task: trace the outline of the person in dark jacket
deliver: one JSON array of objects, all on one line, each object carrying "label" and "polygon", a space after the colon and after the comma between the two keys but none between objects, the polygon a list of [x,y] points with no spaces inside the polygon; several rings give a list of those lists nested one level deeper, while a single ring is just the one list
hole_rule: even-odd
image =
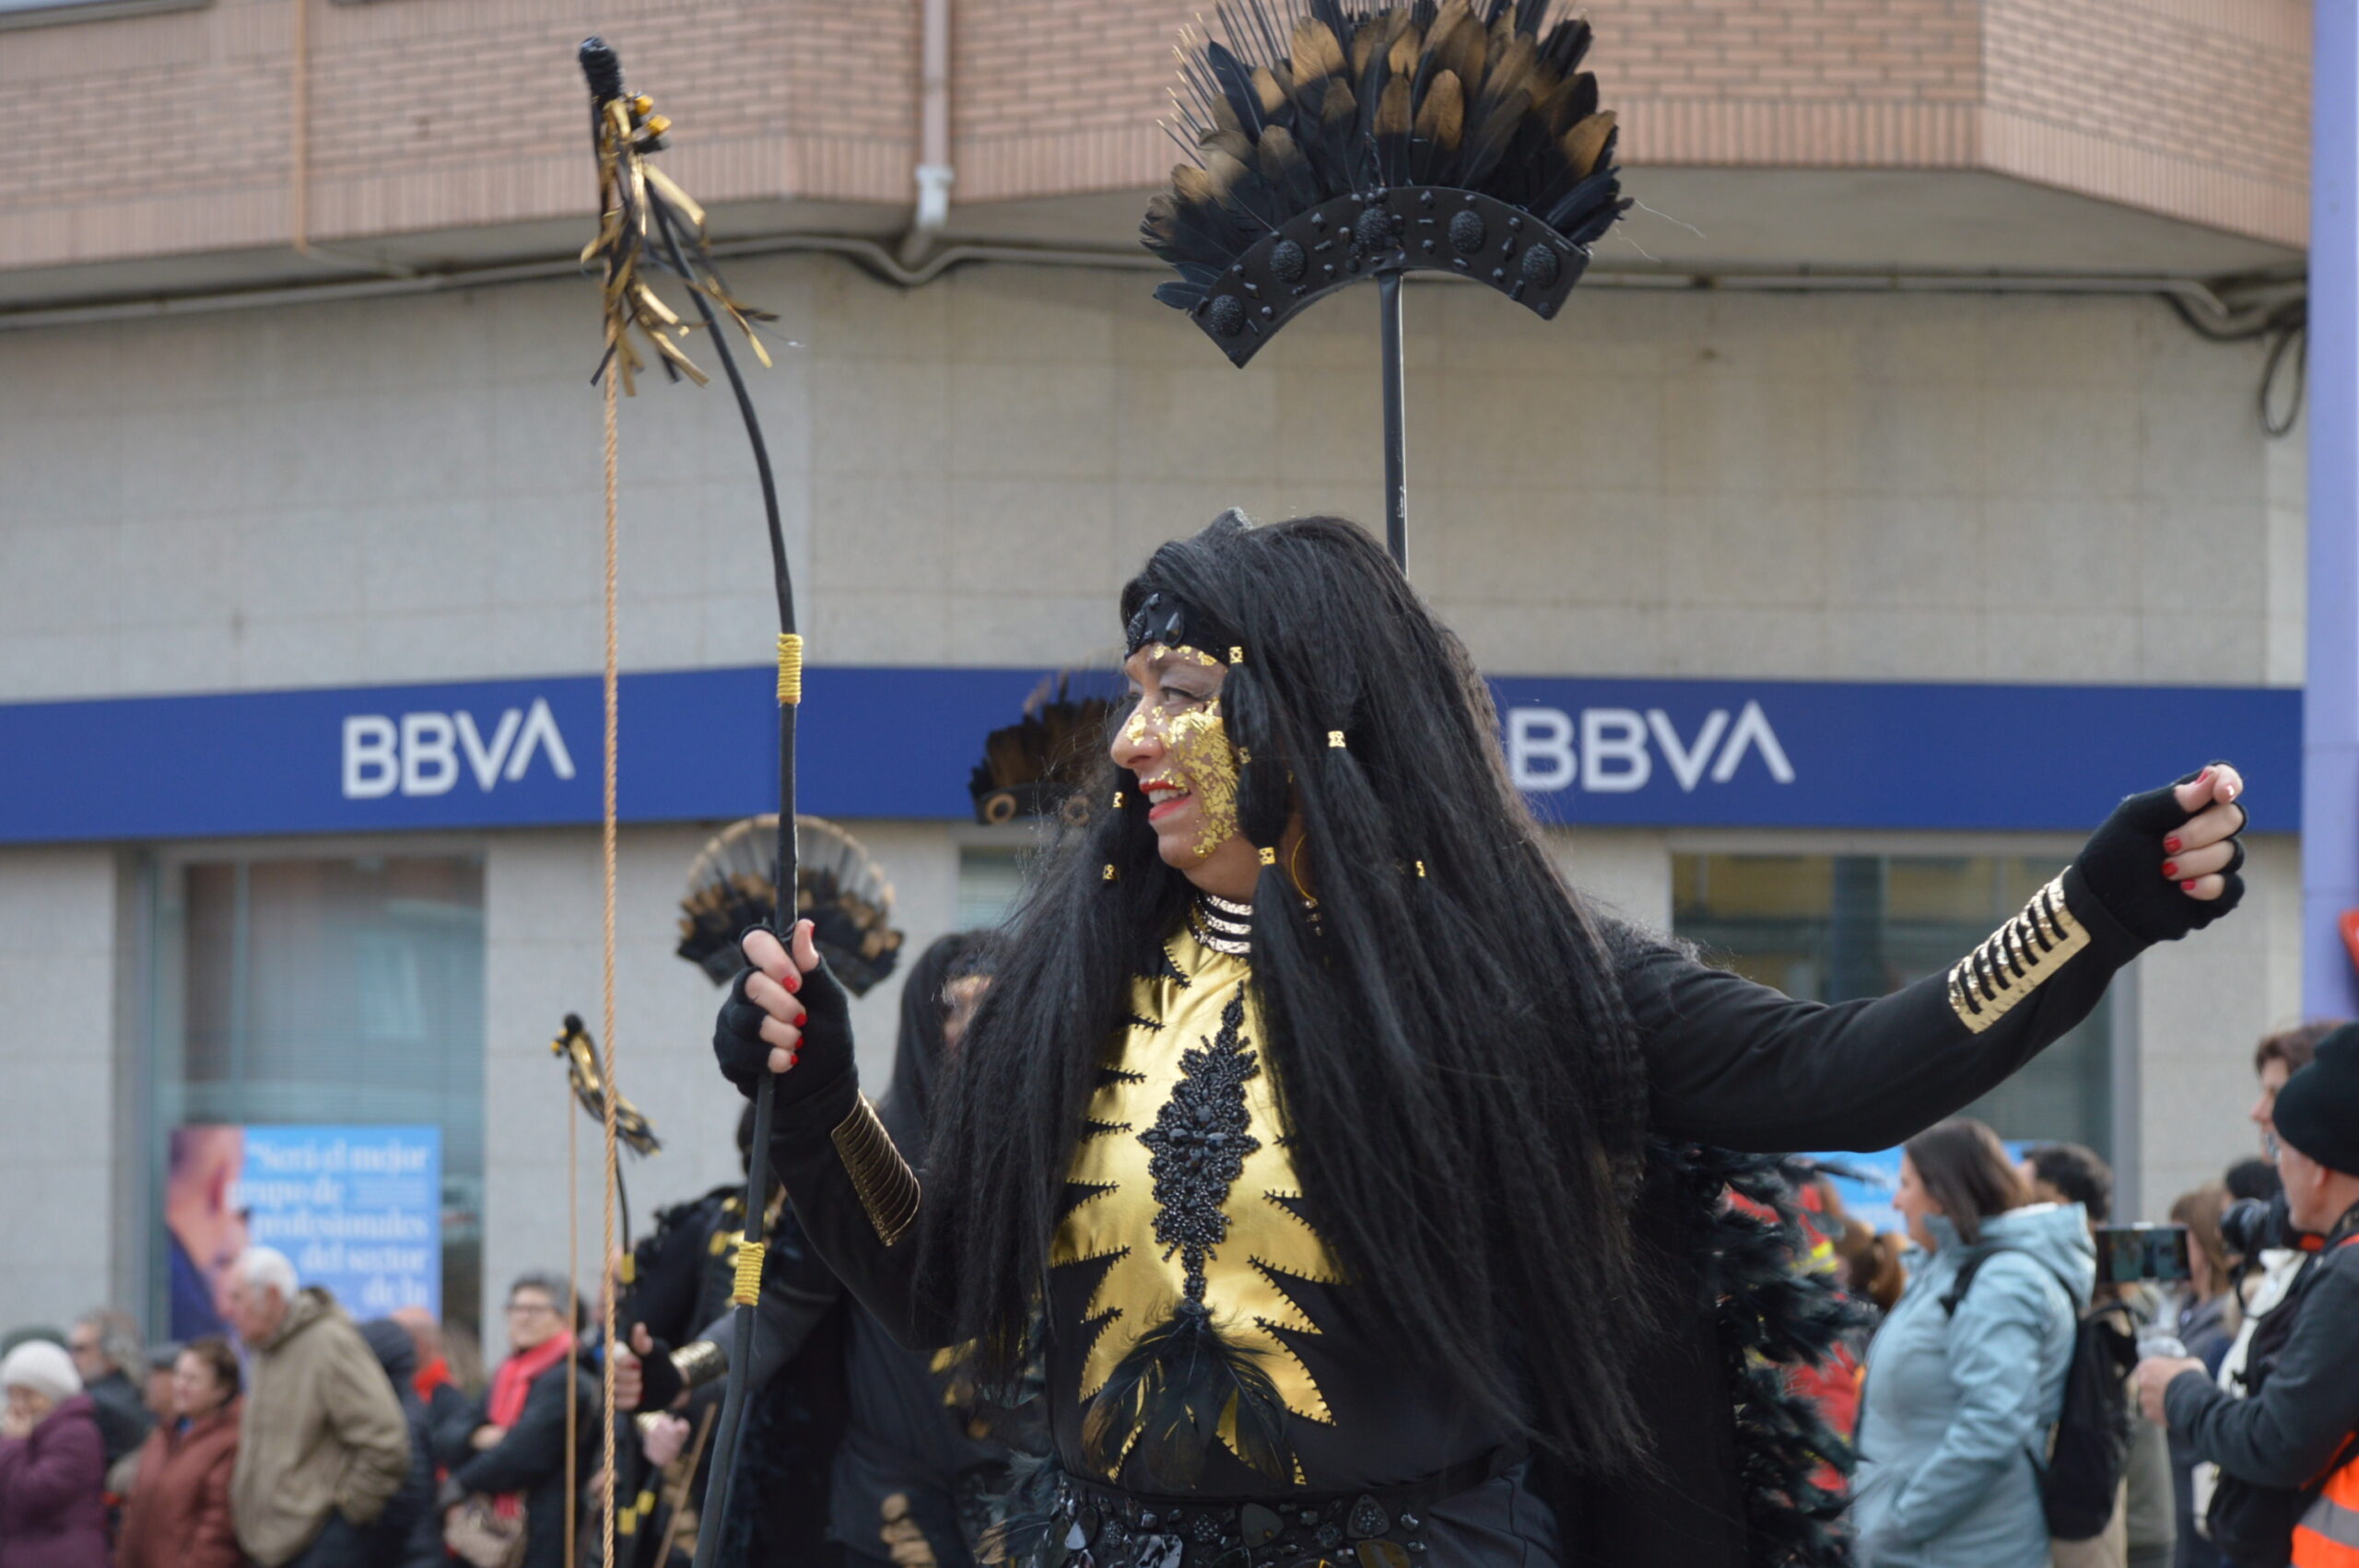
[{"label": "person in dark jacket", "polygon": [[432,1427],[428,1411],[415,1391],[417,1356],[413,1337],[403,1324],[388,1317],[360,1324],[359,1333],[383,1368],[400,1403],[410,1432],[412,1459],[409,1478],[367,1533],[374,1545],[378,1568],[432,1568],[443,1559],[440,1518],[433,1505],[437,1487]]},{"label": "person in dark jacket", "polygon": [[[2191,1358],[2201,1361],[2208,1375],[2216,1376],[2241,1324],[2233,1282],[2233,1260],[2222,1234],[2221,1217],[2230,1199],[2229,1188],[2215,1181],[2182,1194],[2169,1210],[2170,1222],[2188,1228],[2190,1277],[2177,1316],[2177,1336]],[[2176,1527],[2175,1568],[2226,1568],[2224,1558],[2198,1527],[2194,1502],[2194,1455],[2181,1435],[2169,1433]]]},{"label": "person in dark jacket", "polygon": [[[2150,1358],[2137,1368],[2142,1406],[2149,1419],[2165,1422],[2202,1460],[2246,1485],[2301,1494],[2303,1521],[2282,1561],[2303,1564],[2348,1562],[2359,1548],[2359,1024],[2345,1024],[2318,1043],[2314,1061],[2292,1074],[2275,1098],[2273,1119],[2289,1220],[2297,1231],[2325,1237],[2323,1246],[2269,1317],[2284,1323],[2283,1341],[2248,1368],[2248,1397],[2237,1400],[2222,1392],[2194,1358]],[[2318,1539],[2305,1544],[2303,1527]]]},{"label": "person in dark jacket", "polygon": [[[525,1544],[522,1568],[566,1568],[566,1520],[599,1458],[600,1379],[583,1364],[576,1347],[581,1320],[578,1299],[561,1275],[529,1271],[512,1283],[506,1309],[511,1355],[495,1375],[484,1397],[465,1417],[436,1431],[434,1457],[450,1471],[440,1499],[446,1508],[465,1495],[490,1495],[501,1515],[524,1520]],[[568,1474],[565,1450],[569,1396],[576,1402],[576,1464]],[[593,1558],[596,1543],[584,1533],[577,1544],[577,1562]]]},{"label": "person in dark jacket", "polygon": [[116,1568],[243,1568],[246,1559],[237,1544],[230,1515],[229,1490],[237,1453],[242,1376],[237,1356],[225,1339],[210,1335],[182,1350],[174,1367],[174,1414],[157,1427],[138,1455],[136,1480],[131,1489],[117,1549]]},{"label": "person in dark jacket", "polygon": [[117,1469],[138,1455],[155,1422],[131,1373],[144,1364],[144,1344],[136,1324],[127,1314],[109,1309],[94,1309],[74,1322],[66,1343],[86,1393],[91,1398],[103,1443],[111,1492],[127,1494],[131,1469]]},{"label": "person in dark jacket", "polygon": [[408,1307],[395,1310],[389,1317],[407,1331],[413,1342],[417,1370],[412,1379],[413,1390],[425,1408],[430,1430],[437,1430],[463,1415],[473,1405],[468,1392],[458,1380],[445,1352],[441,1325],[423,1307]]},{"label": "person in dark jacket", "polygon": [[103,1503],[104,1452],[93,1406],[66,1352],[53,1343],[36,1341],[20,1345],[0,1362],[0,1389],[6,1389],[6,1414],[0,1417],[0,1568],[108,1568],[108,1547]]},{"label": "person in dark jacket", "polygon": [[[854,1304],[847,1355],[850,1420],[832,1468],[830,1530],[852,1568],[972,1568],[980,1526],[976,1500],[987,1492],[1003,1491],[1009,1456],[1004,1446],[979,1437],[952,1400],[950,1381],[926,1354],[898,1346],[872,1314]],[[905,983],[891,1088],[877,1111],[898,1145],[921,1165],[934,1088],[987,984],[987,932],[967,930],[940,938],[919,957]]]}]

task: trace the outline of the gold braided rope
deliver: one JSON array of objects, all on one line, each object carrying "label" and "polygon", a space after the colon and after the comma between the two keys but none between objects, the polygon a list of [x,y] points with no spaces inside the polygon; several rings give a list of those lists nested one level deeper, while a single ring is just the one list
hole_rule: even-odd
[{"label": "gold braided rope", "polygon": [[[572,1093],[569,1082],[565,1108],[567,1144],[565,1192],[568,1214],[567,1325],[569,1332],[580,1318],[579,1264],[579,1233],[578,1121],[573,1113]],[[566,1386],[565,1462],[568,1475],[578,1474],[578,1381],[569,1377]],[[566,1514],[564,1534],[564,1559],[567,1568],[574,1568],[578,1554],[576,1510],[568,1509]]]},{"label": "gold braided rope", "polygon": [[742,1244],[736,1258],[732,1301],[737,1306],[752,1306],[758,1301],[767,1248],[765,1241],[754,1241]]},{"label": "gold braided rope", "polygon": [[602,1564],[616,1562],[616,1423],[611,1418],[616,1398],[617,1272],[611,1263],[616,1253],[616,1221],[619,1178],[617,1108],[620,1096],[616,1071],[617,790],[618,767],[618,376],[604,378],[604,735],[602,822],[603,920],[602,942],[602,994],[605,1091],[602,1106],[604,1171],[602,1203],[601,1299],[603,1307],[602,1410],[610,1414],[602,1422]]},{"label": "gold braided rope", "polygon": [[804,642],[800,634],[781,633],[777,639],[777,700],[783,705],[799,705],[802,698],[802,685]]}]

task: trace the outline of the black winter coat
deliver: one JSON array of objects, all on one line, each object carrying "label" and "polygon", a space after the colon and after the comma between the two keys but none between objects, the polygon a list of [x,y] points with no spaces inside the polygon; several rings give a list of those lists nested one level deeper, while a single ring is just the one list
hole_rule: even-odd
[{"label": "black winter coat", "polygon": [[[472,1433],[489,1422],[485,1401],[476,1401],[462,1419],[443,1424],[435,1433],[436,1456],[459,1488],[475,1494],[522,1493],[526,1519],[526,1544],[522,1568],[565,1568],[565,1518],[597,1466],[601,1449],[601,1381],[581,1357],[545,1371],[531,1386],[523,1411],[499,1445],[478,1452],[469,1446]],[[568,1376],[577,1398],[576,1466],[569,1477],[564,1463]],[[576,1551],[577,1562],[594,1562],[598,1542],[590,1532],[581,1530]]]}]

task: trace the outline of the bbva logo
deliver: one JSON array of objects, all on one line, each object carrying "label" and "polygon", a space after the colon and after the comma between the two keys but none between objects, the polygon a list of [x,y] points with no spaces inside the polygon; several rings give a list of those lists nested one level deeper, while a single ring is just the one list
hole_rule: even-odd
[{"label": "bbva logo", "polygon": [[536,754],[544,755],[557,780],[572,780],[577,770],[546,698],[535,697],[528,708],[505,709],[487,740],[471,712],[412,712],[394,717],[379,714],[348,715],[343,720],[342,790],[345,799],[378,799],[398,792],[405,796],[438,796],[450,792],[460,781],[462,760],[480,790],[488,792],[498,782],[516,782],[524,778]]},{"label": "bbva logo", "polygon": [[1579,716],[1577,745],[1575,718],[1561,709],[1543,707],[1515,708],[1507,715],[1507,747],[1514,785],[1526,791],[1547,792],[1576,788],[1596,793],[1632,792],[1646,788],[1653,777],[1657,749],[1683,792],[1692,792],[1706,777],[1718,785],[1731,782],[1748,752],[1757,754],[1772,779],[1780,785],[1793,783],[1796,773],[1759,702],[1748,700],[1733,720],[1727,708],[1713,708],[1692,738],[1683,738],[1664,709],[1585,708]]}]

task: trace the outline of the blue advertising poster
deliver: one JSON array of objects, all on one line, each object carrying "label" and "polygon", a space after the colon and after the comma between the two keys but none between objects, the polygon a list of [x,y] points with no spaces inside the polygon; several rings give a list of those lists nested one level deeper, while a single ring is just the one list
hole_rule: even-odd
[{"label": "blue advertising poster", "polygon": [[1902,1151],[1898,1147],[1872,1153],[1825,1153],[1809,1156],[1822,1166],[1836,1189],[1846,1213],[1878,1233],[1905,1234],[1906,1226],[1893,1206],[1893,1196],[1897,1185]]},{"label": "blue advertising poster", "polygon": [[440,1129],[431,1126],[252,1126],[246,1129],[246,1164],[239,1191],[254,1242],[287,1253],[304,1285],[324,1285],[357,1319],[375,1318],[403,1306],[422,1306],[440,1317]]},{"label": "blue advertising poster", "polygon": [[325,1286],[357,1320],[379,1316],[408,1305],[440,1316],[441,1129],[433,1126],[205,1126],[175,1129],[165,1203],[171,1270],[171,1333],[182,1340],[224,1331],[232,1263],[247,1246],[268,1246],[288,1255],[302,1284]]}]

